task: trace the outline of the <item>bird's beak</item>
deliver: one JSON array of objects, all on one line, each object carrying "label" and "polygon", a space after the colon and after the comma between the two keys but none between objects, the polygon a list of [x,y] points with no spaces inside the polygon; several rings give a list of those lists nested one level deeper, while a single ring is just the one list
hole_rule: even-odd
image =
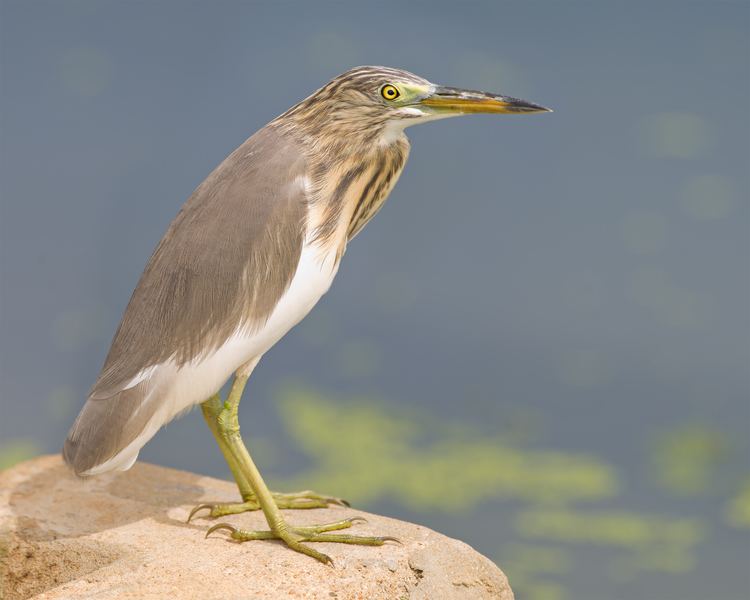
[{"label": "bird's beak", "polygon": [[551,112],[551,109],[520,99],[477,91],[441,86],[436,86],[431,94],[421,100],[419,104],[437,113],[467,114],[472,113],[491,113],[514,114],[542,112]]}]

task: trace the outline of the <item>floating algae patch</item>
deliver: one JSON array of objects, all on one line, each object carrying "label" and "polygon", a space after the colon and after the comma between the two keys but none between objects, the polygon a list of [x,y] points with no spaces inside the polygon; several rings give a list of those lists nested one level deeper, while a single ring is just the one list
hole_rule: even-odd
[{"label": "floating algae patch", "polygon": [[512,584],[514,590],[518,596],[531,600],[564,600],[567,596],[563,584],[549,579],[552,577],[567,574],[573,569],[573,562],[568,552],[560,547],[516,543],[504,546],[503,551],[497,562],[502,565]]},{"label": "floating algae patch", "polygon": [[[534,502],[564,502],[596,500],[613,496],[619,487],[614,469],[593,456],[556,451],[524,449],[511,444],[501,436],[488,436],[463,425],[457,426],[451,435],[441,430],[439,439],[435,439],[433,425],[428,426],[416,416],[403,411],[390,409],[362,398],[337,403],[314,392],[297,387],[284,389],[279,404],[283,423],[294,440],[314,461],[314,467],[293,481],[285,481],[283,485],[335,489],[340,495],[360,504],[388,497],[410,507],[458,512],[470,509],[483,501],[500,498],[511,498]],[[446,488],[445,481],[451,481],[450,492]]]},{"label": "floating algae patch", "polygon": [[738,528],[750,529],[750,477],[747,477],[734,497],[730,501],[726,514],[729,524]]},{"label": "floating algae patch", "polygon": [[601,510],[542,509],[521,510],[516,516],[515,527],[518,534],[525,538],[623,549],[630,552],[615,558],[612,564],[613,575],[623,579],[642,570],[680,573],[690,571],[695,563],[694,549],[705,537],[705,524],[697,519],[668,517],[660,515],[646,515],[629,511]]},{"label": "floating algae patch", "polygon": [[724,434],[699,425],[686,425],[660,434],[655,441],[653,451],[650,458],[650,473],[652,478],[663,488],[677,495],[687,496],[702,494],[712,489],[713,477],[719,465],[727,459],[729,452],[729,444]]}]

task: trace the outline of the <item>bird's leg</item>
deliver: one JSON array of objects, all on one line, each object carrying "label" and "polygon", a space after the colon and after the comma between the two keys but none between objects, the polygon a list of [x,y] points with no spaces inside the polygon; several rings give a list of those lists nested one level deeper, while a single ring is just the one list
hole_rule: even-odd
[{"label": "bird's leg", "polygon": [[259,506],[255,500],[253,490],[233,456],[227,444],[225,437],[221,433],[218,418],[224,407],[219,391],[200,405],[204,418],[216,441],[225,459],[236,482],[242,499],[242,503],[218,504],[202,504],[193,508],[188,517],[188,523],[199,511],[209,509],[209,517],[215,517],[255,510],[259,510]]},{"label": "bird's leg", "polygon": [[[236,426],[238,443],[248,453],[239,435],[239,425],[237,419],[237,411],[239,402],[252,367],[245,374],[236,376],[226,403],[222,402],[219,392],[201,404],[203,415],[216,440],[238,486],[242,502],[223,504],[202,504],[193,508],[188,517],[189,522],[200,510],[209,510],[208,516],[212,518],[249,511],[259,510],[260,506],[251,485],[228,445],[227,436]],[[293,493],[271,493],[279,508],[292,509],[324,508],[331,504],[348,506],[347,502],[338,498],[321,495],[309,490]],[[235,398],[234,409],[229,408]]]},{"label": "bird's leg", "polygon": [[219,524],[208,530],[207,535],[218,529],[230,529],[232,539],[240,541],[271,539],[281,539],[291,548],[325,563],[332,563],[330,557],[313,549],[301,542],[335,542],[378,546],[387,541],[398,541],[389,537],[363,537],[348,535],[325,533],[350,527],[355,522],[363,519],[355,517],[317,526],[297,527],[289,526],[282,515],[278,501],[270,491],[263,480],[259,471],[241,439],[238,418],[238,409],[240,398],[249,374],[239,371],[236,376],[231,391],[217,420],[218,428],[235,463],[254,492],[254,499],[266,517],[270,530],[254,532],[239,530],[227,524]]},{"label": "bird's leg", "polygon": [[254,495],[253,491],[232,455],[224,437],[221,434],[218,425],[218,417],[224,407],[219,391],[200,405],[204,418],[216,441],[227,463],[238,486],[243,501],[253,499]]}]

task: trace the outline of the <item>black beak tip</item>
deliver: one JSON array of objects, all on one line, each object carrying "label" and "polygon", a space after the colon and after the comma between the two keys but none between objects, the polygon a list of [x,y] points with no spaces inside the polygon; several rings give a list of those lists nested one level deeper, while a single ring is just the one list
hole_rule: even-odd
[{"label": "black beak tip", "polygon": [[527,101],[515,98],[506,98],[505,100],[508,104],[510,109],[514,112],[524,113],[541,112],[553,112],[553,110],[549,108]]}]

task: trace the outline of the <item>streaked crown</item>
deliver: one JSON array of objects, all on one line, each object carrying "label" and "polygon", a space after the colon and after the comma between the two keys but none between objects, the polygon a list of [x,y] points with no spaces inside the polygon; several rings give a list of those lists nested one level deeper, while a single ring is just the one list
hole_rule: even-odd
[{"label": "streaked crown", "polygon": [[360,66],[352,69],[340,75],[279,117],[275,122],[286,129],[291,129],[307,137],[313,136],[319,144],[327,137],[346,140],[350,144],[371,139],[379,134],[389,121],[415,118],[415,111],[406,109],[406,105],[427,96],[434,86],[428,81],[405,70],[378,66]]}]

